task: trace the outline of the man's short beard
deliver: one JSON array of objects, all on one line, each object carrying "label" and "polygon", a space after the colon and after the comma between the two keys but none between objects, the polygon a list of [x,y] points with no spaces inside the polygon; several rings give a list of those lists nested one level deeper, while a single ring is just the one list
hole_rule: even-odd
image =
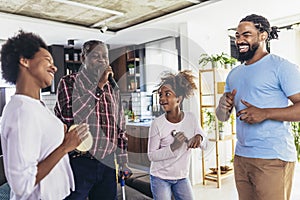
[{"label": "man's short beard", "polygon": [[245,61],[252,59],[255,53],[259,46],[259,44],[257,43],[255,44],[253,44],[252,48],[248,48],[250,49],[246,52],[241,53],[239,51],[238,53],[238,60],[242,62],[243,63]]}]

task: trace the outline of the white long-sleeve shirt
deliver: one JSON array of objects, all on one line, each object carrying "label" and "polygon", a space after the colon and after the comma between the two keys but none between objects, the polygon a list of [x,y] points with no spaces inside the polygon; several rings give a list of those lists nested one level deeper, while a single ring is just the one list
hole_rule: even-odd
[{"label": "white long-sleeve shirt", "polygon": [[151,175],[156,176],[162,179],[174,180],[177,179],[187,178],[189,173],[191,149],[187,149],[187,144],[185,143],[178,149],[176,149],[173,153],[170,147],[174,140],[173,136],[171,134],[172,130],[184,132],[184,135],[189,139],[190,139],[197,134],[199,134],[204,138],[201,144],[201,148],[206,148],[206,135],[200,127],[199,122],[196,118],[193,113],[189,112],[185,112],[184,117],[179,123],[172,123],[167,120],[164,114],[156,118],[152,123],[150,127],[149,133],[148,150],[148,155],[150,162],[151,160],[150,173]]},{"label": "white long-sleeve shirt", "polygon": [[69,162],[68,154],[64,156],[50,172],[47,176],[40,181],[36,186],[35,184],[36,180],[37,168],[38,163],[44,159],[61,144],[64,138],[64,130],[62,122],[57,118],[50,111],[41,101],[22,95],[14,95],[6,106],[3,113],[1,124],[1,140],[3,152],[5,174],[8,182],[11,188],[10,198],[14,200],[33,199],[52,200],[63,199],[69,194],[71,189],[74,190],[74,185],[73,174]]}]

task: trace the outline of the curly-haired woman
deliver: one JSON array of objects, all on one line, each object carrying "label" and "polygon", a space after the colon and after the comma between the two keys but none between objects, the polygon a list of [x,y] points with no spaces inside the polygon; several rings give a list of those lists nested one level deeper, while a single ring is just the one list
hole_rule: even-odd
[{"label": "curly-haired woman", "polygon": [[64,134],[64,125],[45,105],[40,98],[40,90],[50,85],[57,69],[54,65],[52,56],[47,49],[45,42],[37,35],[21,31],[15,36],[8,39],[6,43],[2,46],[1,55],[1,65],[3,78],[8,82],[16,85],[16,92],[5,107],[3,113],[1,124],[1,142],[3,154],[5,174],[11,189],[10,199],[41,199],[45,200],[52,199],[62,199],[66,197],[74,187],[74,183],[72,171],[69,162],[68,152],[73,150],[81,143],[81,139],[85,139],[88,127],[85,123],[72,131]]}]

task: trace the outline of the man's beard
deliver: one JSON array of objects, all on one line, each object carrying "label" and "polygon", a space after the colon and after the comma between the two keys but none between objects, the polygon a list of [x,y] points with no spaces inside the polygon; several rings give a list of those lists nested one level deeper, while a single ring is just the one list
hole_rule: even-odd
[{"label": "man's beard", "polygon": [[259,45],[260,44],[256,43],[254,44],[253,45],[253,46],[249,48],[249,49],[247,52],[243,52],[241,54],[238,48],[238,60],[242,62],[243,63],[245,61],[252,59],[255,53],[259,46]]}]

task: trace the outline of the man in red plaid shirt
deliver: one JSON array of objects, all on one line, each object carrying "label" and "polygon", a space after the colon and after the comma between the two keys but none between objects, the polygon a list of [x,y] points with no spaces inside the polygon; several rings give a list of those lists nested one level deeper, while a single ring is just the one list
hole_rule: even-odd
[{"label": "man in red plaid shirt", "polygon": [[81,59],[83,64],[79,72],[64,76],[60,81],[57,92],[57,102],[54,110],[56,115],[69,127],[74,124],[88,123],[90,131],[93,137],[93,144],[90,150],[86,152],[75,151],[70,154],[70,160],[75,179],[75,189],[67,199],[84,199],[95,200],[93,199],[110,200],[117,199],[117,189],[116,174],[114,158],[115,153],[121,170],[131,172],[127,165],[127,139],[125,129],[125,121],[123,109],[120,102],[119,90],[114,89],[108,79],[109,75],[113,75],[112,69],[109,65],[108,47],[102,41],[92,40],[84,43],[82,48]]}]

